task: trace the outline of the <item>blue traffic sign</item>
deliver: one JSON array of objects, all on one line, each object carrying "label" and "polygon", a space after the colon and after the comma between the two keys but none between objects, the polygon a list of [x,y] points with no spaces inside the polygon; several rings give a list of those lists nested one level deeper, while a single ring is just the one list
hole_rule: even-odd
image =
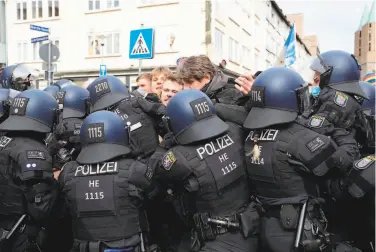
[{"label": "blue traffic sign", "polygon": [[107,75],[107,69],[106,65],[102,65],[104,64],[100,65],[100,67],[99,76],[103,76]]},{"label": "blue traffic sign", "polygon": [[129,56],[130,59],[149,59],[153,58],[153,53],[154,33],[154,29],[152,28],[146,28],[148,29],[144,29],[132,30],[130,33]]},{"label": "blue traffic sign", "polygon": [[49,37],[47,34],[46,36],[36,37],[31,39],[31,43],[35,43],[47,40],[49,39]]},{"label": "blue traffic sign", "polygon": [[30,29],[33,30],[41,32],[49,33],[49,28],[39,26],[35,25],[30,25]]}]

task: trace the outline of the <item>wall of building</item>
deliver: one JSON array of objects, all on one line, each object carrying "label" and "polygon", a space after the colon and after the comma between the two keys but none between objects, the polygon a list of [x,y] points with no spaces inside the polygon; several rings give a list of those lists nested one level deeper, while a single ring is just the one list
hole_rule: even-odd
[{"label": "wall of building", "polygon": [[[178,58],[185,56],[204,54],[208,55],[214,63],[218,63],[224,58],[228,63],[226,67],[229,71],[239,73],[253,73],[275,64],[290,29],[289,25],[277,13],[270,1],[263,2],[256,0],[247,1],[229,0],[196,1],[178,0],[134,0],[130,1],[108,0],[100,0],[101,10],[94,10],[98,1],[86,0],[56,0],[52,1],[44,0],[33,0],[23,1],[8,1],[6,5],[8,38],[9,64],[24,62],[38,69],[42,69],[42,62],[38,55],[39,46],[30,42],[31,38],[46,35],[42,33],[29,30],[31,24],[47,27],[51,29],[51,39],[60,48],[60,59],[56,62],[58,75],[78,78],[84,76],[95,77],[98,73],[100,63],[107,64],[108,73],[114,73],[118,75],[137,75],[138,61],[128,59],[129,47],[129,36],[130,30],[137,29],[143,24],[145,28],[155,28],[154,60],[142,60],[142,66],[146,69],[161,65],[175,66]],[[305,58],[308,54],[300,41],[297,47],[297,58]],[[24,18],[23,4],[27,7],[26,18]],[[112,4],[112,8],[107,8],[108,3]],[[104,47],[100,46],[103,38]],[[50,2],[54,4],[49,7]]]},{"label": "wall of building", "polygon": [[5,2],[4,0],[0,0],[0,67],[5,66],[7,58],[6,45],[6,28],[5,9]]},{"label": "wall of building", "polygon": [[357,58],[362,68],[361,75],[363,75],[369,72],[376,72],[376,22],[368,23],[364,24],[361,30],[355,32],[354,50],[354,54]]}]

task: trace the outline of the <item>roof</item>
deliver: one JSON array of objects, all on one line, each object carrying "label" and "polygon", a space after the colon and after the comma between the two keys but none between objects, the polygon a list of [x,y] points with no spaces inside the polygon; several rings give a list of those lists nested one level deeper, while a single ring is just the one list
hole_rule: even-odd
[{"label": "roof", "polygon": [[365,25],[368,21],[370,12],[369,11],[368,5],[366,4],[362,15],[358,29],[358,31],[362,29],[363,25]]},{"label": "roof", "polygon": [[[292,25],[288,20],[287,18],[279,7],[277,3],[273,0],[271,2],[271,3],[274,8],[277,12],[281,19],[282,19],[291,29]],[[308,54],[311,55],[311,54],[306,45],[297,33],[296,32],[296,37],[299,42],[301,43]]]}]

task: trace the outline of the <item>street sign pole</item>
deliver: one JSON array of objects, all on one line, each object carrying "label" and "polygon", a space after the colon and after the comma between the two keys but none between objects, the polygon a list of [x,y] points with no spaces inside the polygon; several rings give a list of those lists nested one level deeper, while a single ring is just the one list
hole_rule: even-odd
[{"label": "street sign pole", "polygon": [[51,70],[52,66],[51,64],[52,60],[51,53],[51,40],[49,39],[48,57],[48,85],[51,85],[53,81],[52,78]]},{"label": "street sign pole", "polygon": [[[142,75],[141,74],[142,64],[142,59],[139,59],[139,63],[138,76]],[[141,30],[144,26],[144,24],[141,24]],[[131,88],[132,90],[132,87]]]}]

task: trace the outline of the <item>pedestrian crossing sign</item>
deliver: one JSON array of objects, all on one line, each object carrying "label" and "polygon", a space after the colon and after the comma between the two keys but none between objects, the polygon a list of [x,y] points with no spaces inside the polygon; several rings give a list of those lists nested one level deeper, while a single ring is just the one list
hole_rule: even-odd
[{"label": "pedestrian crossing sign", "polygon": [[149,59],[153,58],[153,47],[154,29],[150,28],[146,29],[131,30],[130,34],[129,57],[131,59]]}]

